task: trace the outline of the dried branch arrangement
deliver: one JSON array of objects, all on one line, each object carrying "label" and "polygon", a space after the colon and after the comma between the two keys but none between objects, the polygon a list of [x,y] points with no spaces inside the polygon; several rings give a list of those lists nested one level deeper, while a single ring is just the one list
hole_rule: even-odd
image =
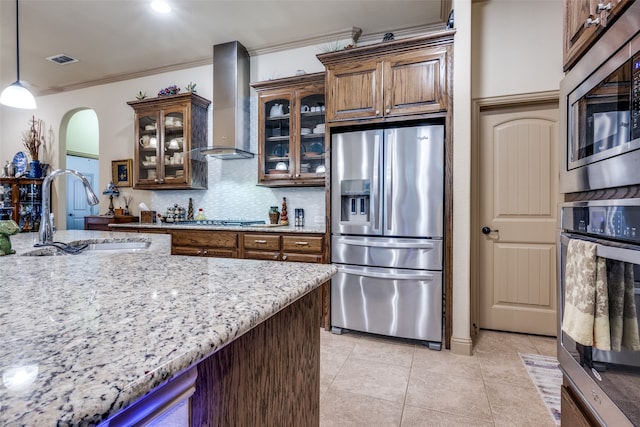
[{"label": "dried branch arrangement", "polygon": [[23,132],[22,137],[23,143],[29,152],[32,160],[40,160],[40,151],[41,147],[43,156],[42,159],[44,163],[48,163],[50,159],[49,158],[54,137],[53,130],[51,126],[45,137],[45,124],[43,120],[37,119],[33,116],[29,123],[30,127],[29,129]]}]

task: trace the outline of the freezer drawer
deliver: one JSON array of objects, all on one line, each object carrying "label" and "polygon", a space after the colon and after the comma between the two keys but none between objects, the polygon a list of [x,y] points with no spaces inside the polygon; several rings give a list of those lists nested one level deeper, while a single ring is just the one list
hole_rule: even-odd
[{"label": "freezer drawer", "polygon": [[345,236],[333,235],[332,240],[332,263],[395,268],[406,268],[424,270],[443,270],[443,242],[439,239],[421,239],[353,236]]},{"label": "freezer drawer", "polygon": [[420,271],[337,265],[338,273],[332,278],[331,289],[331,322],[333,327],[391,336],[436,342],[442,342],[442,273],[438,271]]}]

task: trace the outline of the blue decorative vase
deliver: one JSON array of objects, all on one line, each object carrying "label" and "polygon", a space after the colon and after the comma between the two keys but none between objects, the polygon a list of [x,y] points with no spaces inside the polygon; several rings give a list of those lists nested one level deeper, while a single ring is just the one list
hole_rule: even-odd
[{"label": "blue decorative vase", "polygon": [[28,175],[26,175],[30,178],[41,178],[42,176],[42,168],[39,160],[32,160],[29,164],[29,168]]}]

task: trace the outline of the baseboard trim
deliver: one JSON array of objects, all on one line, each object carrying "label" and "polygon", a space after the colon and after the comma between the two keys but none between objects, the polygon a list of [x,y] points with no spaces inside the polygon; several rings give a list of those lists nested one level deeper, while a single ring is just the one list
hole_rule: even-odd
[{"label": "baseboard trim", "polygon": [[471,339],[468,339],[452,337],[451,340],[451,345],[450,349],[451,353],[459,355],[464,355],[471,356],[472,354],[473,343]]}]

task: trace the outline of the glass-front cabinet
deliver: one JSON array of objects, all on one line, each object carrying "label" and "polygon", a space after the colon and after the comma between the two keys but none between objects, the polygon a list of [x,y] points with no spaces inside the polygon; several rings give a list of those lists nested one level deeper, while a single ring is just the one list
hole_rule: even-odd
[{"label": "glass-front cabinet", "polygon": [[135,110],[134,188],[143,189],[207,189],[207,158],[200,153],[200,149],[207,147],[207,111],[210,101],[192,93],[164,96],[148,100],[136,101],[127,103]]},{"label": "glass-front cabinet", "polygon": [[30,231],[38,231],[40,224],[41,216],[42,194],[42,185],[43,179],[21,178],[0,178],[0,208],[11,208],[11,217],[19,226],[21,231],[25,232]]},{"label": "glass-front cabinet", "polygon": [[258,184],[269,186],[324,186],[326,172],[325,145],[325,116],[324,73],[315,73],[251,84],[258,91],[258,127],[259,131],[258,148]]}]

